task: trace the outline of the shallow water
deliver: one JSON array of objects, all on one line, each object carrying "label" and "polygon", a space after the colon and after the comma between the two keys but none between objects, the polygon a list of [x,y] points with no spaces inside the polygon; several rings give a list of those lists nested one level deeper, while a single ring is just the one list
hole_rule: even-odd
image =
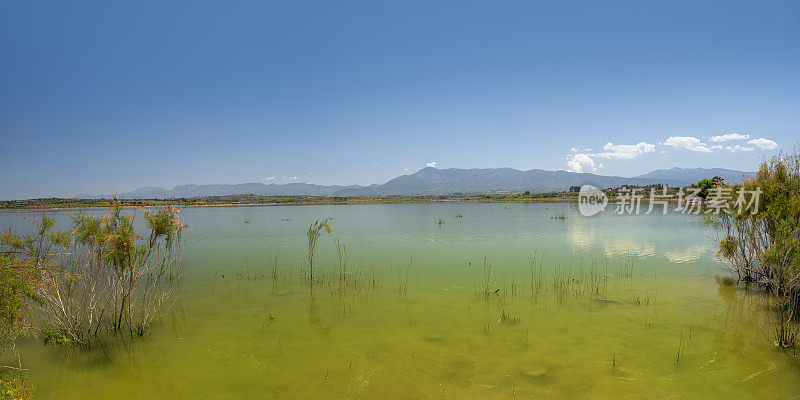
[{"label": "shallow water", "polygon": [[[792,355],[774,348],[769,339],[769,317],[763,297],[718,285],[713,276],[724,273],[724,265],[715,260],[710,231],[694,216],[660,215],[580,217],[574,205],[553,203],[439,203],[390,205],[190,208],[184,209],[186,274],[178,302],[145,339],[120,338],[90,352],[47,345],[35,338],[21,340],[16,347],[39,399],[134,398],[525,398],[791,398],[800,394],[800,369]],[[334,234],[320,237],[313,288],[306,279],[306,228],[315,218],[333,217]],[[335,272],[334,238],[339,238],[349,252],[348,273]],[[1,212],[0,228],[26,229],[25,212]],[[63,227],[69,223],[70,211],[51,212]],[[277,283],[271,276],[274,252],[279,251]],[[3,364],[16,363],[6,351]],[[550,218],[564,212],[565,221]],[[532,272],[530,257],[537,259]]]}]

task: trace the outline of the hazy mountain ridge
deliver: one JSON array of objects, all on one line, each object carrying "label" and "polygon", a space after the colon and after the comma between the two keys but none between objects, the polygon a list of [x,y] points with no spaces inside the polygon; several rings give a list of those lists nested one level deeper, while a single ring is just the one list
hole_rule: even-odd
[{"label": "hazy mountain ridge", "polygon": [[[269,195],[291,195],[332,196],[339,190],[356,188],[360,186],[319,185],[304,183],[292,183],[281,185],[277,184],[249,183],[242,184],[205,184],[201,185],[193,184],[176,186],[172,189],[150,186],[140,188],[117,196],[125,199],[178,198],[186,198],[246,194]],[[79,198],[100,198],[109,196],[97,195],[78,195]]]},{"label": "hazy mountain ridge", "polygon": [[384,184],[340,190],[336,195],[343,196],[365,196],[424,195],[462,193],[482,193],[508,191],[513,192],[530,191],[536,193],[568,190],[572,186],[577,186],[587,184],[603,188],[618,186],[625,184],[635,185],[662,184],[673,186],[683,186],[684,182],[676,180],[652,178],[633,178],[606,176],[587,173],[574,173],[561,170],[551,171],[536,169],[524,171],[508,168],[486,169],[440,169],[428,167],[413,174],[397,177]]},{"label": "hazy mountain ridge", "polygon": [[646,178],[673,179],[691,183],[696,182],[702,179],[709,178],[716,176],[722,177],[727,182],[732,183],[741,182],[747,176],[752,176],[756,172],[748,172],[719,168],[681,168],[675,167],[670,169],[660,169],[652,171],[646,174],[636,176],[635,178]]},{"label": "hazy mountain ridge", "polygon": [[[412,174],[399,176],[384,183],[365,186],[320,185],[305,183],[274,184],[252,183],[235,184],[179,185],[171,189],[150,186],[137,189],[119,196],[128,199],[171,198],[183,198],[245,194],[268,195],[353,196],[379,196],[428,195],[462,193],[519,192],[530,191],[534,193],[564,191],[571,187],[587,184],[602,188],[635,185],[661,184],[671,186],[685,186],[704,178],[720,176],[730,182],[739,181],[744,177],[754,173],[719,168],[709,169],[700,168],[686,169],[682,168],[660,169],[634,177],[607,176],[588,173],[577,173],[560,170],[554,171],[535,169],[525,171],[509,168],[465,169],[456,168],[442,169],[427,167]],[[108,196],[78,195],[82,198],[96,198]]]}]

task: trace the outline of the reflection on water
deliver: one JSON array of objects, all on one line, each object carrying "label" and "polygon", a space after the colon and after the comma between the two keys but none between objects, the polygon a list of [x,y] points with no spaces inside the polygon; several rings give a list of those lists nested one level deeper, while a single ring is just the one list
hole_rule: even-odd
[{"label": "reflection on water", "polygon": [[707,245],[693,245],[682,249],[666,250],[663,255],[670,261],[674,263],[686,263],[698,260],[709,253],[710,247]]},{"label": "reflection on water", "polygon": [[589,247],[595,245],[595,237],[594,226],[587,222],[572,222],[575,221],[580,221],[580,219],[571,220],[569,223],[569,229],[567,235],[572,245],[582,248]]},{"label": "reflection on water", "polygon": [[[39,398],[421,398],[506,398],[513,397],[576,398],[789,398],[797,395],[800,373],[793,354],[777,350],[765,337],[769,319],[766,297],[715,281],[724,266],[714,261],[707,231],[690,216],[677,215],[580,217],[571,204],[431,204],[352,206],[189,208],[183,214],[191,228],[186,235],[187,276],[178,302],[144,339],[114,338],[88,351],[45,345],[31,337],[17,346]],[[326,236],[320,240],[313,282],[305,273],[305,230],[312,219],[330,217],[343,250]],[[24,213],[1,213],[0,225],[21,227]],[[68,222],[69,213],[56,213],[60,222]],[[565,220],[550,218],[564,212]]]},{"label": "reflection on water", "polygon": [[630,238],[619,238],[603,243],[604,253],[607,257],[624,256],[643,257],[641,258],[652,256],[656,254],[656,249],[654,244],[650,243],[646,243]]}]

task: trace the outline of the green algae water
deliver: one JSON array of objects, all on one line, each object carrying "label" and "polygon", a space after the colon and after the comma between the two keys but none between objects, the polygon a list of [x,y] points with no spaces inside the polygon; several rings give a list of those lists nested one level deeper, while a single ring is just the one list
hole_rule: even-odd
[{"label": "green algae water", "polygon": [[[711,232],[697,217],[675,214],[581,216],[573,203],[437,203],[385,205],[264,207],[200,207],[183,209],[183,219],[190,226],[184,236],[185,273],[176,302],[142,339],[121,335],[89,351],[42,344],[42,338],[22,338],[15,348],[39,399],[129,398],[133,399],[350,398],[679,398],[688,399],[727,398],[767,399],[792,398],[800,395],[800,370],[792,350],[779,350],[771,343],[769,303],[763,296],[718,283],[714,275],[725,273],[724,265],[715,260]],[[330,217],[334,232],[319,238],[313,284],[308,277],[306,229],[313,220]],[[29,212],[1,212],[0,229],[26,230]],[[62,229],[69,225],[72,211],[51,211]],[[3,365],[18,365],[13,351],[4,352]],[[340,259],[334,239],[347,250]]]}]

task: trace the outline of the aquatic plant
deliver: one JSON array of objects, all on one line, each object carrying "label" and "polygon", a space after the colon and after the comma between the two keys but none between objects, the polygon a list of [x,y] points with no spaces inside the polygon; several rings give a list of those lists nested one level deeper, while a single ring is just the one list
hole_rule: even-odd
[{"label": "aquatic plant", "polygon": [[399,291],[404,294],[407,294],[408,284],[408,279],[411,269],[413,265],[413,253],[410,257],[410,260],[405,269],[406,270],[401,270],[398,268]]},{"label": "aquatic plant", "polygon": [[279,254],[279,250],[276,250],[273,257],[272,267],[271,272],[271,276],[273,283],[273,288],[277,287],[278,279],[279,275],[278,266]]},{"label": "aquatic plant", "polygon": [[683,355],[684,351],[684,340],[683,331],[681,331],[680,338],[677,348],[676,363],[679,363],[682,355]]},{"label": "aquatic plant", "polygon": [[14,255],[16,262],[23,264],[39,265],[39,277],[33,290],[39,301],[42,318],[53,332],[57,332],[75,345],[90,345],[95,342],[101,332],[128,329],[131,334],[144,335],[151,323],[173,299],[173,286],[179,281],[181,260],[180,239],[184,226],[180,221],[179,210],[169,206],[160,207],[154,211],[143,210],[143,218],[150,232],[145,236],[138,235],[134,229],[133,216],[124,215],[118,204],[103,217],[79,213],[73,217],[73,229],[67,233],[51,229],[55,225],[43,217],[36,237],[20,237],[11,233],[4,236],[4,252]]},{"label": "aquatic plant", "polygon": [[347,300],[347,293],[350,283],[347,268],[349,258],[348,255],[346,246],[342,244],[339,238],[335,238],[334,242],[336,250],[336,272],[333,280],[335,285],[336,301],[337,306],[340,315],[344,315],[349,314],[350,310]]},{"label": "aquatic plant", "polygon": [[491,276],[494,260],[494,254],[491,258],[484,256],[483,263],[483,284],[484,282],[483,296],[488,299],[490,293],[497,293],[495,290],[491,290],[490,286]]},{"label": "aquatic plant", "polygon": [[62,345],[69,345],[71,342],[69,338],[60,330],[45,327],[41,330],[45,337],[44,336],[43,344],[52,343]]},{"label": "aquatic plant", "polygon": [[333,229],[329,223],[330,217],[323,220],[316,220],[310,224],[307,231],[308,247],[309,278],[309,280],[314,280],[314,259],[316,252],[317,242],[323,231],[330,233],[333,233]]},{"label": "aquatic plant", "polygon": [[42,281],[42,275],[53,266],[49,261],[48,255],[53,251],[48,235],[55,241],[60,243],[64,241],[64,236],[59,232],[49,232],[56,222],[52,219],[47,217],[42,213],[34,223],[37,229],[35,235],[18,236],[9,231],[0,237],[0,352],[11,342],[19,336],[30,331],[29,317],[32,310],[35,306],[44,304],[45,300],[37,293]]},{"label": "aquatic plant", "polygon": [[[800,317],[800,196],[800,148],[796,148],[792,154],[780,154],[763,162],[755,176],[747,179],[740,185],[735,185],[724,188],[735,195],[719,204],[728,212],[707,213],[706,220],[716,231],[719,248],[717,255],[729,263],[730,269],[740,281],[753,282],[765,288],[775,300],[777,314],[775,319],[774,342],[781,347],[792,346],[796,343],[797,322]],[[742,198],[739,194],[759,193],[758,208],[746,207],[753,199]]]},{"label": "aquatic plant", "polygon": [[566,219],[565,213],[561,212],[560,214],[556,214],[551,216],[550,219],[556,220],[560,220],[562,221]]},{"label": "aquatic plant", "polygon": [[334,239],[334,243],[336,250],[336,261],[338,277],[339,284],[346,286],[347,282],[347,267],[349,259],[346,246],[342,244],[339,238]]},{"label": "aquatic plant", "polygon": [[798,296],[794,288],[784,286],[774,285],[770,287],[770,293],[775,300],[775,304],[774,311],[771,316],[772,322],[772,332],[773,344],[780,348],[787,348],[794,347],[797,343],[800,336],[800,329],[797,322]]},{"label": "aquatic plant", "polygon": [[632,277],[633,275],[635,263],[636,259],[632,256],[620,258],[618,268],[618,276],[623,277]]},{"label": "aquatic plant", "polygon": [[530,254],[529,258],[530,274],[531,272],[530,282],[531,298],[537,301],[539,295],[542,290],[543,284],[543,272],[542,268],[543,262],[539,261],[537,264],[538,247],[531,256]]},{"label": "aquatic plant", "polygon": [[502,325],[515,325],[519,323],[519,319],[511,316],[507,314],[505,309],[504,307],[501,311],[500,318],[499,316],[498,322]]}]

